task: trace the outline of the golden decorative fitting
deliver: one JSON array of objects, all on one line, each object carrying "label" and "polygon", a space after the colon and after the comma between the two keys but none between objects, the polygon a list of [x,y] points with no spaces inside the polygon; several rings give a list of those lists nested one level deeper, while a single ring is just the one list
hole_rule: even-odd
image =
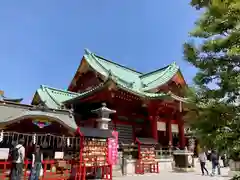
[{"label": "golden decorative fitting", "polygon": [[3,96],[4,95],[4,91],[2,90],[0,90],[0,95]]}]

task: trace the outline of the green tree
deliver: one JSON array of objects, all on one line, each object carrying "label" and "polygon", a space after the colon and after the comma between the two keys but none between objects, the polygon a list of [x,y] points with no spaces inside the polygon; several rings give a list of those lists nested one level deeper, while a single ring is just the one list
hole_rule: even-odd
[{"label": "green tree", "polygon": [[[203,10],[203,13],[199,19],[195,22],[195,28],[190,34],[193,40],[190,42],[184,44],[184,55],[186,60],[199,70],[194,78],[194,91],[189,92],[188,96],[191,103],[188,105],[189,111],[186,116],[186,120],[188,121],[203,145],[210,147],[214,147],[222,150],[228,147],[231,154],[240,155],[240,149],[240,92],[240,0],[192,0],[191,5],[198,10]],[[196,44],[196,39],[202,43]],[[213,84],[215,88],[210,88]]]}]

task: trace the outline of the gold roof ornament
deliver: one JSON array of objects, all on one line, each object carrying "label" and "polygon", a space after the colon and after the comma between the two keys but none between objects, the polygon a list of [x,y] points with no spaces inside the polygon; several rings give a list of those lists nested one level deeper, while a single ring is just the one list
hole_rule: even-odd
[{"label": "gold roof ornament", "polygon": [[2,90],[0,90],[0,96],[4,96],[4,91]]}]

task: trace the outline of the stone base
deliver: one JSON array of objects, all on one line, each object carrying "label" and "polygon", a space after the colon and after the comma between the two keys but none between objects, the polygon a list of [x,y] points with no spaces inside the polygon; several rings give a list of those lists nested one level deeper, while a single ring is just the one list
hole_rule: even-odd
[{"label": "stone base", "polygon": [[[135,170],[136,160],[134,159],[128,160],[130,159],[124,159],[123,168],[123,175],[133,175],[135,174]],[[172,171],[172,165],[173,159],[171,158],[167,159],[156,159],[157,163],[158,161],[159,167],[159,172],[164,171]]]},{"label": "stone base", "polygon": [[192,167],[190,168],[185,168],[173,167],[173,171],[180,172],[194,172],[195,170],[196,169]]},{"label": "stone base", "polygon": [[172,171],[172,169],[173,165],[172,167],[173,159],[171,158],[167,158],[163,159],[159,159],[155,160],[158,161],[159,165],[159,169],[160,173],[162,171]]}]

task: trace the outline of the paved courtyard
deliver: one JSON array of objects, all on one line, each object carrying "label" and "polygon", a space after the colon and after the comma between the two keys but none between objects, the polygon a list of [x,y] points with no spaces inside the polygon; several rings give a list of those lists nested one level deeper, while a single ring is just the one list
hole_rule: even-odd
[{"label": "paved courtyard", "polygon": [[221,171],[222,171],[222,175],[220,176],[210,177],[212,176],[202,176],[200,172],[200,171],[193,172],[189,173],[184,173],[168,172],[164,172],[164,171],[157,175],[155,174],[138,175],[132,176],[127,176],[115,178],[112,179],[117,180],[135,180],[133,179],[140,180],[147,180],[145,179],[154,180],[229,180],[230,178],[228,175],[228,168],[222,168]]},{"label": "paved courtyard", "polygon": [[115,180],[135,180],[133,179],[140,180],[147,180],[145,179],[154,180],[228,180],[231,178],[227,176],[227,171],[225,171],[221,176],[217,176],[213,177],[209,176],[202,176],[201,173],[196,172],[190,173],[183,173],[165,172],[161,172],[161,173],[157,175],[155,174],[151,174],[135,176],[127,176],[116,178],[112,178]]}]

